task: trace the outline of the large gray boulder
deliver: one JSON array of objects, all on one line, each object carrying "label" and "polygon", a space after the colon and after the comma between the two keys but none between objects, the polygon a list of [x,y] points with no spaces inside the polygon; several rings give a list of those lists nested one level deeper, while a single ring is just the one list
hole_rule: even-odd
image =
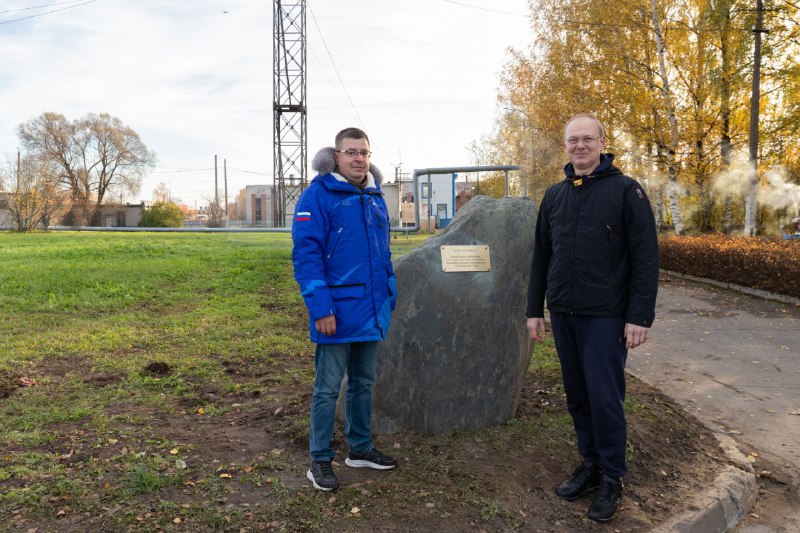
[{"label": "large gray boulder", "polygon": [[[525,323],[526,298],[537,209],[530,200],[518,198],[493,199],[479,195],[463,207],[445,230],[394,262],[399,296],[387,339],[381,343],[373,401],[373,431],[384,434],[403,429],[433,434],[460,429],[499,425],[514,417],[533,348]],[[441,245],[489,245],[491,272],[442,272]]]}]

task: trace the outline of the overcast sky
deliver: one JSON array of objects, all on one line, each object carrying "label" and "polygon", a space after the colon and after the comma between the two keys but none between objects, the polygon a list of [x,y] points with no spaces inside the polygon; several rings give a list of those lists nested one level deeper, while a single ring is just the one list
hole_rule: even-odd
[{"label": "overcast sky", "polygon": [[[140,193],[129,201],[149,200],[158,182],[168,183],[174,195],[191,205],[213,195],[213,156],[218,154],[220,183],[222,188],[222,160],[227,159],[229,199],[245,185],[272,183],[272,1],[259,0],[1,0],[0,11],[0,161],[16,159],[16,125],[51,110],[74,120],[91,112],[112,114],[137,131],[159,160],[156,168],[145,177]],[[473,164],[470,144],[491,131],[497,111],[496,97],[500,73],[508,57],[508,47],[526,51],[533,37],[525,0],[307,0],[308,162],[320,147],[331,145],[336,132],[347,126],[363,127],[372,138],[373,162],[389,177],[399,163],[406,173],[418,168]]]}]

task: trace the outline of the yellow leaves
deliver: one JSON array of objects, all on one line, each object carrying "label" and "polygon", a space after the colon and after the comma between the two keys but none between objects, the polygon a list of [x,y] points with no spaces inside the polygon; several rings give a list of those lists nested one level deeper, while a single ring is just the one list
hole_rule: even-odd
[{"label": "yellow leaves", "polygon": [[175,455],[179,453],[179,452],[178,448],[174,448],[169,451],[170,454]]},{"label": "yellow leaves", "polygon": [[752,463],[756,463],[755,462],[759,454],[756,452],[750,452],[746,458],[748,462]]},{"label": "yellow leaves", "polygon": [[198,407],[200,408],[197,408],[196,412],[198,415],[202,415],[205,414],[205,409],[202,407]]},{"label": "yellow leaves", "polygon": [[225,479],[231,479],[232,477],[230,473],[222,473],[218,475],[220,476],[218,477]]}]

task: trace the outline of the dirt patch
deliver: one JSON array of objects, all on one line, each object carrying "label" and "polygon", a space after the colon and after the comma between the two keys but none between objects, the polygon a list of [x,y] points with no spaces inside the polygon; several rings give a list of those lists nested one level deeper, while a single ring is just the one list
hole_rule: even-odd
[{"label": "dirt patch", "polygon": [[143,368],[143,373],[155,376],[163,376],[168,375],[171,371],[171,367],[167,363],[161,362],[152,362],[147,365]]},{"label": "dirt patch", "polygon": [[[174,525],[169,522],[179,515],[188,529],[214,523],[217,530],[445,531],[577,531],[608,530],[584,517],[592,496],[568,503],[555,496],[551,489],[570,473],[579,459],[558,373],[529,376],[523,390],[516,420],[507,427],[429,437],[407,432],[377,437],[378,447],[398,457],[401,466],[387,473],[344,467],[345,446],[340,425],[335,431],[334,442],[339,454],[334,465],[344,488],[333,494],[314,491],[305,478],[310,394],[309,374],[314,358],[288,358],[276,365],[273,354],[267,359],[219,360],[221,374],[236,378],[237,388],[224,390],[218,382],[194,383],[194,395],[172,399],[168,404],[143,406],[132,399],[114,404],[104,412],[114,420],[102,435],[87,421],[64,422],[50,428],[61,435],[58,441],[41,445],[38,451],[52,453],[68,477],[96,468],[103,473],[81,499],[69,502],[68,513],[62,500],[44,501],[41,514],[29,518],[17,508],[15,527],[22,531],[34,526],[47,530],[152,530]],[[691,494],[710,484],[725,461],[711,432],[668,398],[635,378],[629,378],[629,472],[623,506],[612,526],[618,531],[645,531],[684,508]],[[143,471],[169,484],[153,492],[126,495],[124,516],[107,504],[105,493],[131,486],[131,471]],[[118,377],[96,375],[86,379],[99,387],[117,381]],[[12,478],[8,486],[35,486],[35,480]],[[209,401],[204,412],[196,408],[201,401]]]}]

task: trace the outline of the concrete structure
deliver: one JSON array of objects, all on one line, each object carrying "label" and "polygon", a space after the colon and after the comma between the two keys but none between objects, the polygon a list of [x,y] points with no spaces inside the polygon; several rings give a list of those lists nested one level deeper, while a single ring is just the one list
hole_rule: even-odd
[{"label": "concrete structure", "polygon": [[402,184],[398,183],[383,183],[381,187],[387,207],[390,222],[390,226],[395,227],[400,225],[401,214],[400,197]]},{"label": "concrete structure", "polygon": [[272,227],[275,225],[276,205],[276,199],[272,185],[249,185],[245,187],[243,196],[244,204],[243,210],[245,214],[244,225],[251,227]]},{"label": "concrete structure", "polygon": [[101,216],[101,225],[105,227],[134,227],[138,226],[142,218],[146,203],[142,202],[139,204],[107,205],[100,208]]}]

